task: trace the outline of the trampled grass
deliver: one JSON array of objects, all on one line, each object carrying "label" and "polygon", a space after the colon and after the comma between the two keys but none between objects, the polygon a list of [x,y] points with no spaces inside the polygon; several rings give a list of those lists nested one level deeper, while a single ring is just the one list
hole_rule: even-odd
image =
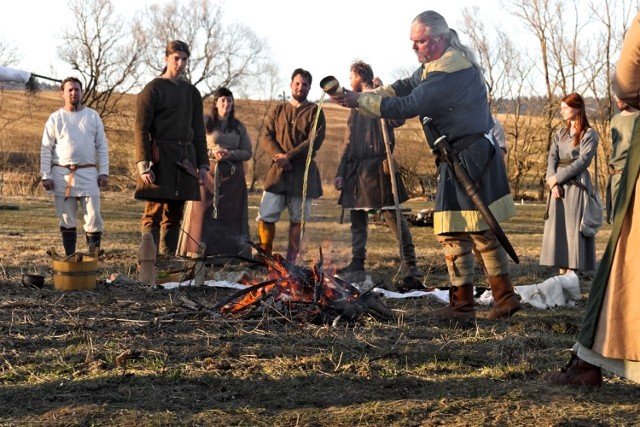
[{"label": "trampled grass", "polygon": [[[122,194],[106,194],[103,201],[106,224],[104,246],[106,253],[100,263],[99,284],[95,291],[62,292],[51,288],[49,260],[44,250],[60,244],[51,200],[3,198],[1,204],[17,206],[19,210],[0,210],[0,265],[0,425],[192,426],[245,425],[524,425],[634,425],[640,417],[640,391],[633,383],[608,375],[601,391],[558,389],[544,384],[541,374],[564,365],[584,313],[584,299],[576,306],[541,311],[528,306],[508,321],[493,322],[485,319],[487,308],[480,308],[476,322],[465,323],[431,320],[425,313],[440,305],[426,299],[385,300],[396,318],[388,323],[365,317],[354,324],[316,325],[268,315],[244,320],[223,318],[206,309],[231,294],[228,290],[213,288],[149,289],[136,285],[108,285],[103,282],[112,273],[134,274],[138,241],[138,226],[142,205]],[[556,272],[537,266],[544,205],[518,204],[518,216],[502,225],[521,258],[520,265],[512,264],[515,284],[538,283]],[[315,204],[312,218],[308,221],[305,262],[312,263],[322,246],[327,263],[343,264],[349,259],[349,225],[337,223],[340,212],[334,199],[321,199]],[[391,283],[397,269],[397,246],[384,226],[371,225],[367,268],[385,284]],[[427,274],[429,285],[447,284],[443,258],[429,227],[413,227],[421,267]],[[41,290],[20,286],[20,275],[28,270],[47,275],[48,285]],[[285,249],[286,217],[278,224],[276,251]],[[598,236],[598,254],[602,252],[609,231],[606,226]],[[407,204],[414,210],[429,206],[430,202],[418,199]],[[581,275],[582,294],[588,295],[590,275]],[[183,304],[185,298],[204,308],[196,311]],[[251,195],[252,217],[259,195]],[[479,273],[477,285],[487,285]]]}]

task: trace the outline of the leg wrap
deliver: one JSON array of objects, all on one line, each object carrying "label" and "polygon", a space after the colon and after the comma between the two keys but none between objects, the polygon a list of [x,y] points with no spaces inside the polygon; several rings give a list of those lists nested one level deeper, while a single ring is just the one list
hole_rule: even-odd
[{"label": "leg wrap", "polygon": [[101,244],[101,240],[102,232],[89,232],[91,233],[86,233],[86,242],[88,246],[90,254],[91,252],[92,254],[95,250],[100,248]]},{"label": "leg wrap", "polygon": [[495,236],[490,230],[482,233],[473,233],[471,234],[475,247],[479,253],[483,261],[485,271],[488,277],[494,277],[509,274],[509,266],[508,255]]},{"label": "leg wrap", "polygon": [[141,229],[141,234],[143,237],[145,233],[149,233],[151,234],[153,238],[153,242],[156,249],[156,255],[158,254],[158,250],[160,241],[160,230],[159,225],[154,225],[156,226],[150,225],[152,226],[142,226]]},{"label": "leg wrap", "polygon": [[76,251],[77,236],[77,232],[76,228],[71,228],[59,227],[62,235],[62,239],[63,245],[65,251],[65,255],[68,256],[74,254]]},{"label": "leg wrap", "polygon": [[460,287],[460,286],[473,284],[474,278],[475,259],[472,250],[473,246],[473,242],[467,233],[451,233],[444,235],[438,235],[437,239],[443,247],[445,259],[450,279],[451,285]]},{"label": "leg wrap", "polygon": [[160,237],[159,254],[167,256],[173,256],[176,254],[178,243],[180,231],[179,227],[173,226],[169,228],[161,228],[160,233]]},{"label": "leg wrap", "polygon": [[[400,254],[406,263],[416,263],[415,247],[412,238],[408,223],[404,215],[401,215],[400,221],[401,225],[402,247],[402,254]],[[395,210],[383,210],[382,214],[395,239],[398,240],[398,232],[396,214]]]},{"label": "leg wrap", "polygon": [[263,221],[258,221],[258,234],[259,244],[262,249],[269,254],[273,253],[272,252],[273,246],[273,242],[275,237],[276,225],[275,223]]},{"label": "leg wrap", "polygon": [[290,263],[295,264],[297,258],[300,251],[301,227],[301,222],[290,222],[289,231],[289,238],[287,250],[287,256],[286,260]]}]

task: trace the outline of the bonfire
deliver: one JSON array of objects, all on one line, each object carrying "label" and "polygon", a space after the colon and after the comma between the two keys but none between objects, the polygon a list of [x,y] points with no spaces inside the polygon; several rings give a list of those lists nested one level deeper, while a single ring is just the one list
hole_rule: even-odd
[{"label": "bonfire", "polygon": [[341,320],[352,322],[364,315],[369,315],[380,320],[392,320],[393,316],[389,308],[385,305],[380,296],[371,290],[360,290],[353,285],[324,271],[322,249],[319,249],[319,259],[312,268],[289,263],[279,254],[268,254],[257,245],[252,243],[262,260],[267,273],[266,280],[259,282],[254,279],[244,279],[244,284],[248,286],[215,306],[222,314],[237,317],[261,316],[269,312],[295,319],[315,323],[334,323]]}]

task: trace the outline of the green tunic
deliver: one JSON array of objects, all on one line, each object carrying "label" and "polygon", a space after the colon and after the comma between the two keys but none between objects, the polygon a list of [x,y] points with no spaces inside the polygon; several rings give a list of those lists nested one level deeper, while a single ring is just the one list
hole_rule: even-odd
[{"label": "green tunic", "polygon": [[626,163],[627,156],[633,129],[640,114],[636,113],[629,114],[618,114],[613,117],[610,124],[612,143],[612,155],[608,165],[609,167],[609,177],[607,185],[606,198],[607,222],[610,223],[613,221],[614,212],[613,208],[618,190],[622,171]]},{"label": "green tunic", "polygon": [[[615,206],[615,212],[611,234],[606,248],[591,285],[591,288],[582,327],[578,335],[578,341],[587,348],[592,348],[600,314],[608,282],[616,247],[619,239],[624,218],[630,205],[640,170],[640,127],[637,121],[633,131],[626,167],[623,170],[620,182],[619,193]],[[628,242],[629,246],[626,251],[631,255],[635,252],[631,246],[635,242]],[[638,286],[638,280],[634,283],[628,283],[629,286]],[[634,203],[640,202],[637,196]]]}]

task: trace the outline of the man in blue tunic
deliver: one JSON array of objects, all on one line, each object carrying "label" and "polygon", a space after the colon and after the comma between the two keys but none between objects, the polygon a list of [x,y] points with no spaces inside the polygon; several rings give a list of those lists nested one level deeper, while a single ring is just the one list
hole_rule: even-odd
[{"label": "man in blue tunic", "polygon": [[[482,71],[469,47],[462,45],[456,32],[449,28],[444,18],[434,11],[424,11],[412,21],[410,36],[421,67],[410,77],[366,93],[349,92],[331,97],[343,106],[357,108],[362,115],[389,119],[430,118],[441,135],[446,135],[458,157],[478,187],[478,192],[499,223],[516,214],[500,152],[492,143],[489,133],[494,124],[488,104]],[[434,221],[434,231],[443,248],[451,284],[449,306],[431,312],[434,316],[474,318],[475,314],[473,285],[475,264],[473,247],[481,254],[495,302],[494,307],[488,315],[489,319],[507,318],[520,309],[520,304],[513,291],[507,254],[445,162],[440,162]],[[427,132],[427,142],[433,149],[434,135]]]}]

